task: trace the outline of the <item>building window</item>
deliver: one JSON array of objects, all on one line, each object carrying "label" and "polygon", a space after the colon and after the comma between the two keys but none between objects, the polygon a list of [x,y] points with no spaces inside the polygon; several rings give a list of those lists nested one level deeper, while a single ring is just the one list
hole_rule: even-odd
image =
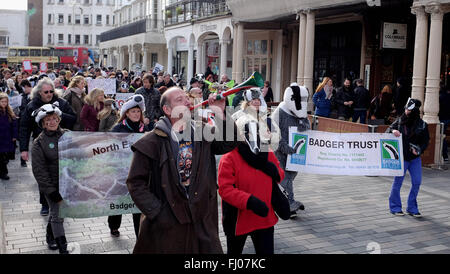
[{"label": "building window", "polygon": [[75,35],[75,44],[78,45],[80,44],[80,35]]},{"label": "building window", "polygon": [[51,24],[53,20],[51,19],[53,18],[52,14],[48,14],[48,24]]},{"label": "building window", "polygon": [[72,35],[70,34],[68,34],[68,44],[72,44]]},{"label": "building window", "polygon": [[100,35],[96,35],[96,45],[98,46],[100,42]]},{"label": "building window", "polygon": [[58,34],[58,42],[59,44],[63,44],[64,42],[64,34]]},{"label": "building window", "polygon": [[48,44],[51,44],[52,42],[52,35],[50,34],[48,34]]},{"label": "building window", "polygon": [[109,17],[110,19],[109,15],[106,15],[106,25],[109,25]]},{"label": "building window", "polygon": [[58,0],[58,4],[64,4],[64,0]]},{"label": "building window", "polygon": [[89,24],[89,15],[84,15],[83,17],[83,21],[85,25]]},{"label": "building window", "polygon": [[70,13],[68,16],[68,24],[72,24],[72,16]]},{"label": "building window", "polygon": [[151,66],[154,67],[158,61],[158,54],[156,53],[152,53],[151,56]]},{"label": "building window", "polygon": [[89,35],[85,35],[83,36],[84,40],[84,44],[87,44],[85,45],[89,44]]},{"label": "building window", "polygon": [[272,63],[271,49],[269,49],[269,44],[272,45],[272,40],[268,41],[269,40],[248,40],[246,44],[247,45],[246,50],[245,60],[245,64],[244,71],[248,78],[254,71],[258,71],[262,76],[264,80],[271,79],[271,61]]},{"label": "building window", "polygon": [[90,3],[90,0],[84,0],[84,4],[87,5],[91,4]]},{"label": "building window", "polygon": [[7,46],[9,45],[9,41],[8,36],[0,36],[0,46]]},{"label": "building window", "polygon": [[97,5],[102,5],[102,0],[98,0],[96,1]]},{"label": "building window", "polygon": [[97,25],[101,25],[102,23],[102,15],[97,15],[96,18],[96,23]]},{"label": "building window", "polygon": [[81,15],[77,14],[75,16],[75,24],[80,24],[81,22]]},{"label": "building window", "polygon": [[64,22],[64,15],[62,14],[58,14],[58,22],[59,24],[63,24]]}]

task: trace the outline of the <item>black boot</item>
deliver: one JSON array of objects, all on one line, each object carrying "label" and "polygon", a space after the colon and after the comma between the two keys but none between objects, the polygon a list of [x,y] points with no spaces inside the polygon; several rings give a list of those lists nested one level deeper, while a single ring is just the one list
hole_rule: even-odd
[{"label": "black boot", "polygon": [[69,254],[69,252],[67,250],[67,243],[66,238],[65,236],[62,236],[55,238],[55,240],[57,244],[59,251],[60,254]]},{"label": "black boot", "polygon": [[55,240],[53,234],[52,230],[51,225],[52,224],[48,223],[46,233],[46,241],[49,249],[53,250],[57,250],[58,249],[58,245],[57,245]]}]

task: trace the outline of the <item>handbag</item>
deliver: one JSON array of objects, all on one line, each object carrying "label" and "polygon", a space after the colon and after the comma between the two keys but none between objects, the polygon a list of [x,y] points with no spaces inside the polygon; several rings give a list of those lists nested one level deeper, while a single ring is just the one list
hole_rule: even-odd
[{"label": "handbag", "polygon": [[288,220],[290,217],[290,207],[286,192],[282,186],[274,181],[273,180],[272,187],[272,196],[271,200],[272,206],[277,216],[284,220]]}]

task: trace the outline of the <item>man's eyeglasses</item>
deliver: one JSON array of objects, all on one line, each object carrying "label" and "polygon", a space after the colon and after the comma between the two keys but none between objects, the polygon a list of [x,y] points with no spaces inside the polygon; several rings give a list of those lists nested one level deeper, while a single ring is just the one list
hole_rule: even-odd
[{"label": "man's eyeglasses", "polygon": [[41,91],[45,94],[52,93],[54,93],[54,90],[49,90],[45,91]]}]

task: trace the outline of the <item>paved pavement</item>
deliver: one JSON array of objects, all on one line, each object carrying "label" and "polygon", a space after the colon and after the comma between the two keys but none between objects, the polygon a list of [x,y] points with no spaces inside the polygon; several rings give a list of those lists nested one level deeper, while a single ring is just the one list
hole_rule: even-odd
[{"label": "paved pavement", "polygon": [[[424,217],[419,220],[409,216],[398,217],[391,215],[388,208],[388,198],[392,181],[392,177],[359,177],[314,175],[304,174],[297,176],[295,183],[295,197],[306,205],[306,210],[300,213],[298,219],[285,221],[280,220],[275,228],[275,254],[360,253],[378,252],[382,254],[399,253],[441,253],[450,254],[450,170],[435,170],[425,168],[423,172],[423,180],[418,199],[419,208]],[[45,229],[48,217],[39,216],[40,206],[37,185],[32,176],[30,163],[27,168],[20,167],[20,162],[16,160],[9,163],[11,181],[0,180],[0,205],[3,210],[4,240],[6,253],[13,254],[54,254],[58,252],[48,250],[45,241]],[[68,241],[77,243],[81,254],[132,254],[135,240],[131,214],[123,217],[120,238],[111,238],[106,217],[83,219],[66,218],[64,224]],[[401,192],[402,199],[405,204],[410,188],[410,180],[408,174]],[[254,253],[253,245],[249,237],[243,252],[249,254]],[[226,241],[220,225],[220,236],[224,250],[226,252]]]}]

